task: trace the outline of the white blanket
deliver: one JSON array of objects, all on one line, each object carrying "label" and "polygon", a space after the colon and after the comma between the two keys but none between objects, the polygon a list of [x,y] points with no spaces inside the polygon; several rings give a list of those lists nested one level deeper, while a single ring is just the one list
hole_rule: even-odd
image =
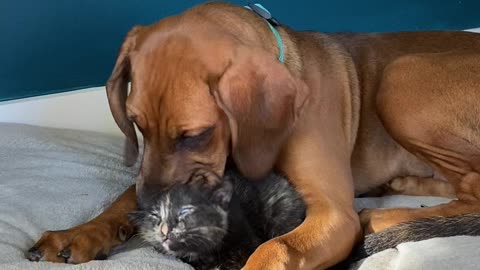
[{"label": "white blanket", "polygon": [[[86,221],[97,215],[131,184],[138,168],[125,168],[122,163],[122,138],[109,136],[92,132],[65,130],[10,124],[0,124],[0,269],[129,269],[191,269],[188,265],[160,255],[151,248],[142,245],[135,239],[119,249],[105,261],[94,261],[79,265],[56,264],[45,262],[28,262],[24,254],[38,239],[43,231],[65,229]],[[480,243],[476,237],[455,237],[447,239],[434,239],[417,243],[402,244],[398,248],[385,251],[368,258],[359,265],[357,269],[409,269],[480,269],[473,266],[480,263]],[[398,205],[417,207],[421,204],[434,205],[446,200],[435,198],[420,198],[395,196],[379,199],[357,199],[357,207],[387,207]]]}]

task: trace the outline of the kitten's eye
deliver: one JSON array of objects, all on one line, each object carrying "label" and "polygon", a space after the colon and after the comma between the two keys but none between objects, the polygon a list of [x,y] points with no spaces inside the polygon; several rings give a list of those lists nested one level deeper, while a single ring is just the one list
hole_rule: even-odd
[{"label": "kitten's eye", "polygon": [[179,218],[182,218],[190,214],[194,211],[195,208],[192,206],[184,206],[186,207],[182,207],[179,212],[178,215]]},{"label": "kitten's eye", "polygon": [[154,213],[150,213],[150,216],[151,218],[160,220],[160,216]]}]

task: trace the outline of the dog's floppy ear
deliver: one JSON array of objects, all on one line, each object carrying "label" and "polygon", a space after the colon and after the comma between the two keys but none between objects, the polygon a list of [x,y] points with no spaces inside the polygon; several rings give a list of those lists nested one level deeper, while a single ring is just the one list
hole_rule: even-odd
[{"label": "dog's floppy ear", "polygon": [[119,51],[115,65],[111,75],[106,85],[107,95],[111,111],[116,123],[127,138],[124,148],[125,152],[124,161],[127,166],[131,166],[134,165],[138,157],[138,141],[133,123],[127,118],[126,107],[126,101],[128,93],[128,83],[130,80],[130,53],[135,46],[136,38],[138,34],[143,28],[140,26],[135,26],[127,35]]},{"label": "dog's floppy ear", "polygon": [[284,64],[280,63],[275,56],[264,51],[240,47],[236,52],[234,57],[219,81],[213,93],[217,103],[227,115],[232,135],[232,155],[238,169],[246,176],[250,178],[261,178],[272,168],[282,146],[290,134],[295,122],[299,115],[309,93],[308,88],[302,80],[294,77]]}]

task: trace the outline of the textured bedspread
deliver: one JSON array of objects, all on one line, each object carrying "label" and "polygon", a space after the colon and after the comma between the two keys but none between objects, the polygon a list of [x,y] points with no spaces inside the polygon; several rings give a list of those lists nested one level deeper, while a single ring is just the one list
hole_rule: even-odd
[{"label": "textured bedspread", "polygon": [[[11,124],[0,124],[0,269],[116,269],[191,269],[188,265],[160,255],[147,246],[143,246],[138,239],[134,239],[118,249],[106,261],[94,261],[79,265],[54,264],[45,262],[30,262],[25,259],[24,253],[39,237],[43,231],[65,229],[93,218],[132,183],[137,168],[125,168],[122,163],[122,138],[108,136],[91,132],[53,129]],[[422,269],[480,269],[475,266],[480,264],[480,241],[474,237],[454,237],[434,239],[415,243],[407,243],[367,258],[359,265],[357,269],[403,269],[407,270]],[[359,199],[356,203],[358,208],[369,207],[412,206],[417,207],[421,204],[431,205],[440,203],[446,200],[435,198],[394,196],[380,199]]]}]

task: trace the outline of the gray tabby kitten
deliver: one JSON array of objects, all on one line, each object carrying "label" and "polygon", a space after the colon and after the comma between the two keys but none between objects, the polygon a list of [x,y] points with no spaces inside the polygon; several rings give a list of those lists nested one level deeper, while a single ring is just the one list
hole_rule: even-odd
[{"label": "gray tabby kitten", "polygon": [[305,205],[299,196],[284,177],[272,174],[265,179],[257,182],[249,181],[233,171],[227,171],[224,179],[220,185],[214,188],[198,185],[178,185],[166,192],[152,195],[147,199],[139,203],[140,211],[133,212],[129,216],[137,227],[140,235],[143,239],[151,244],[161,253],[174,256],[191,265],[196,269],[241,269],[246,262],[250,254],[262,243],[272,238],[286,233],[294,229],[305,219]]},{"label": "gray tabby kitten", "polygon": [[[232,170],[228,170],[221,184],[214,188],[198,185],[178,185],[163,193],[152,194],[138,205],[141,210],[131,213],[129,217],[137,227],[141,237],[161,253],[174,256],[200,270],[219,269],[241,269],[255,249],[263,242],[291,231],[303,221],[305,216],[305,206],[299,195],[283,176],[271,174],[264,180],[255,182],[247,180]],[[425,240],[436,237],[444,237],[458,235],[480,235],[480,213],[447,218],[437,217],[407,222],[378,233],[367,235],[364,240],[355,247],[349,258],[335,266],[331,269],[348,269],[356,262],[366,257],[404,242]]]}]

